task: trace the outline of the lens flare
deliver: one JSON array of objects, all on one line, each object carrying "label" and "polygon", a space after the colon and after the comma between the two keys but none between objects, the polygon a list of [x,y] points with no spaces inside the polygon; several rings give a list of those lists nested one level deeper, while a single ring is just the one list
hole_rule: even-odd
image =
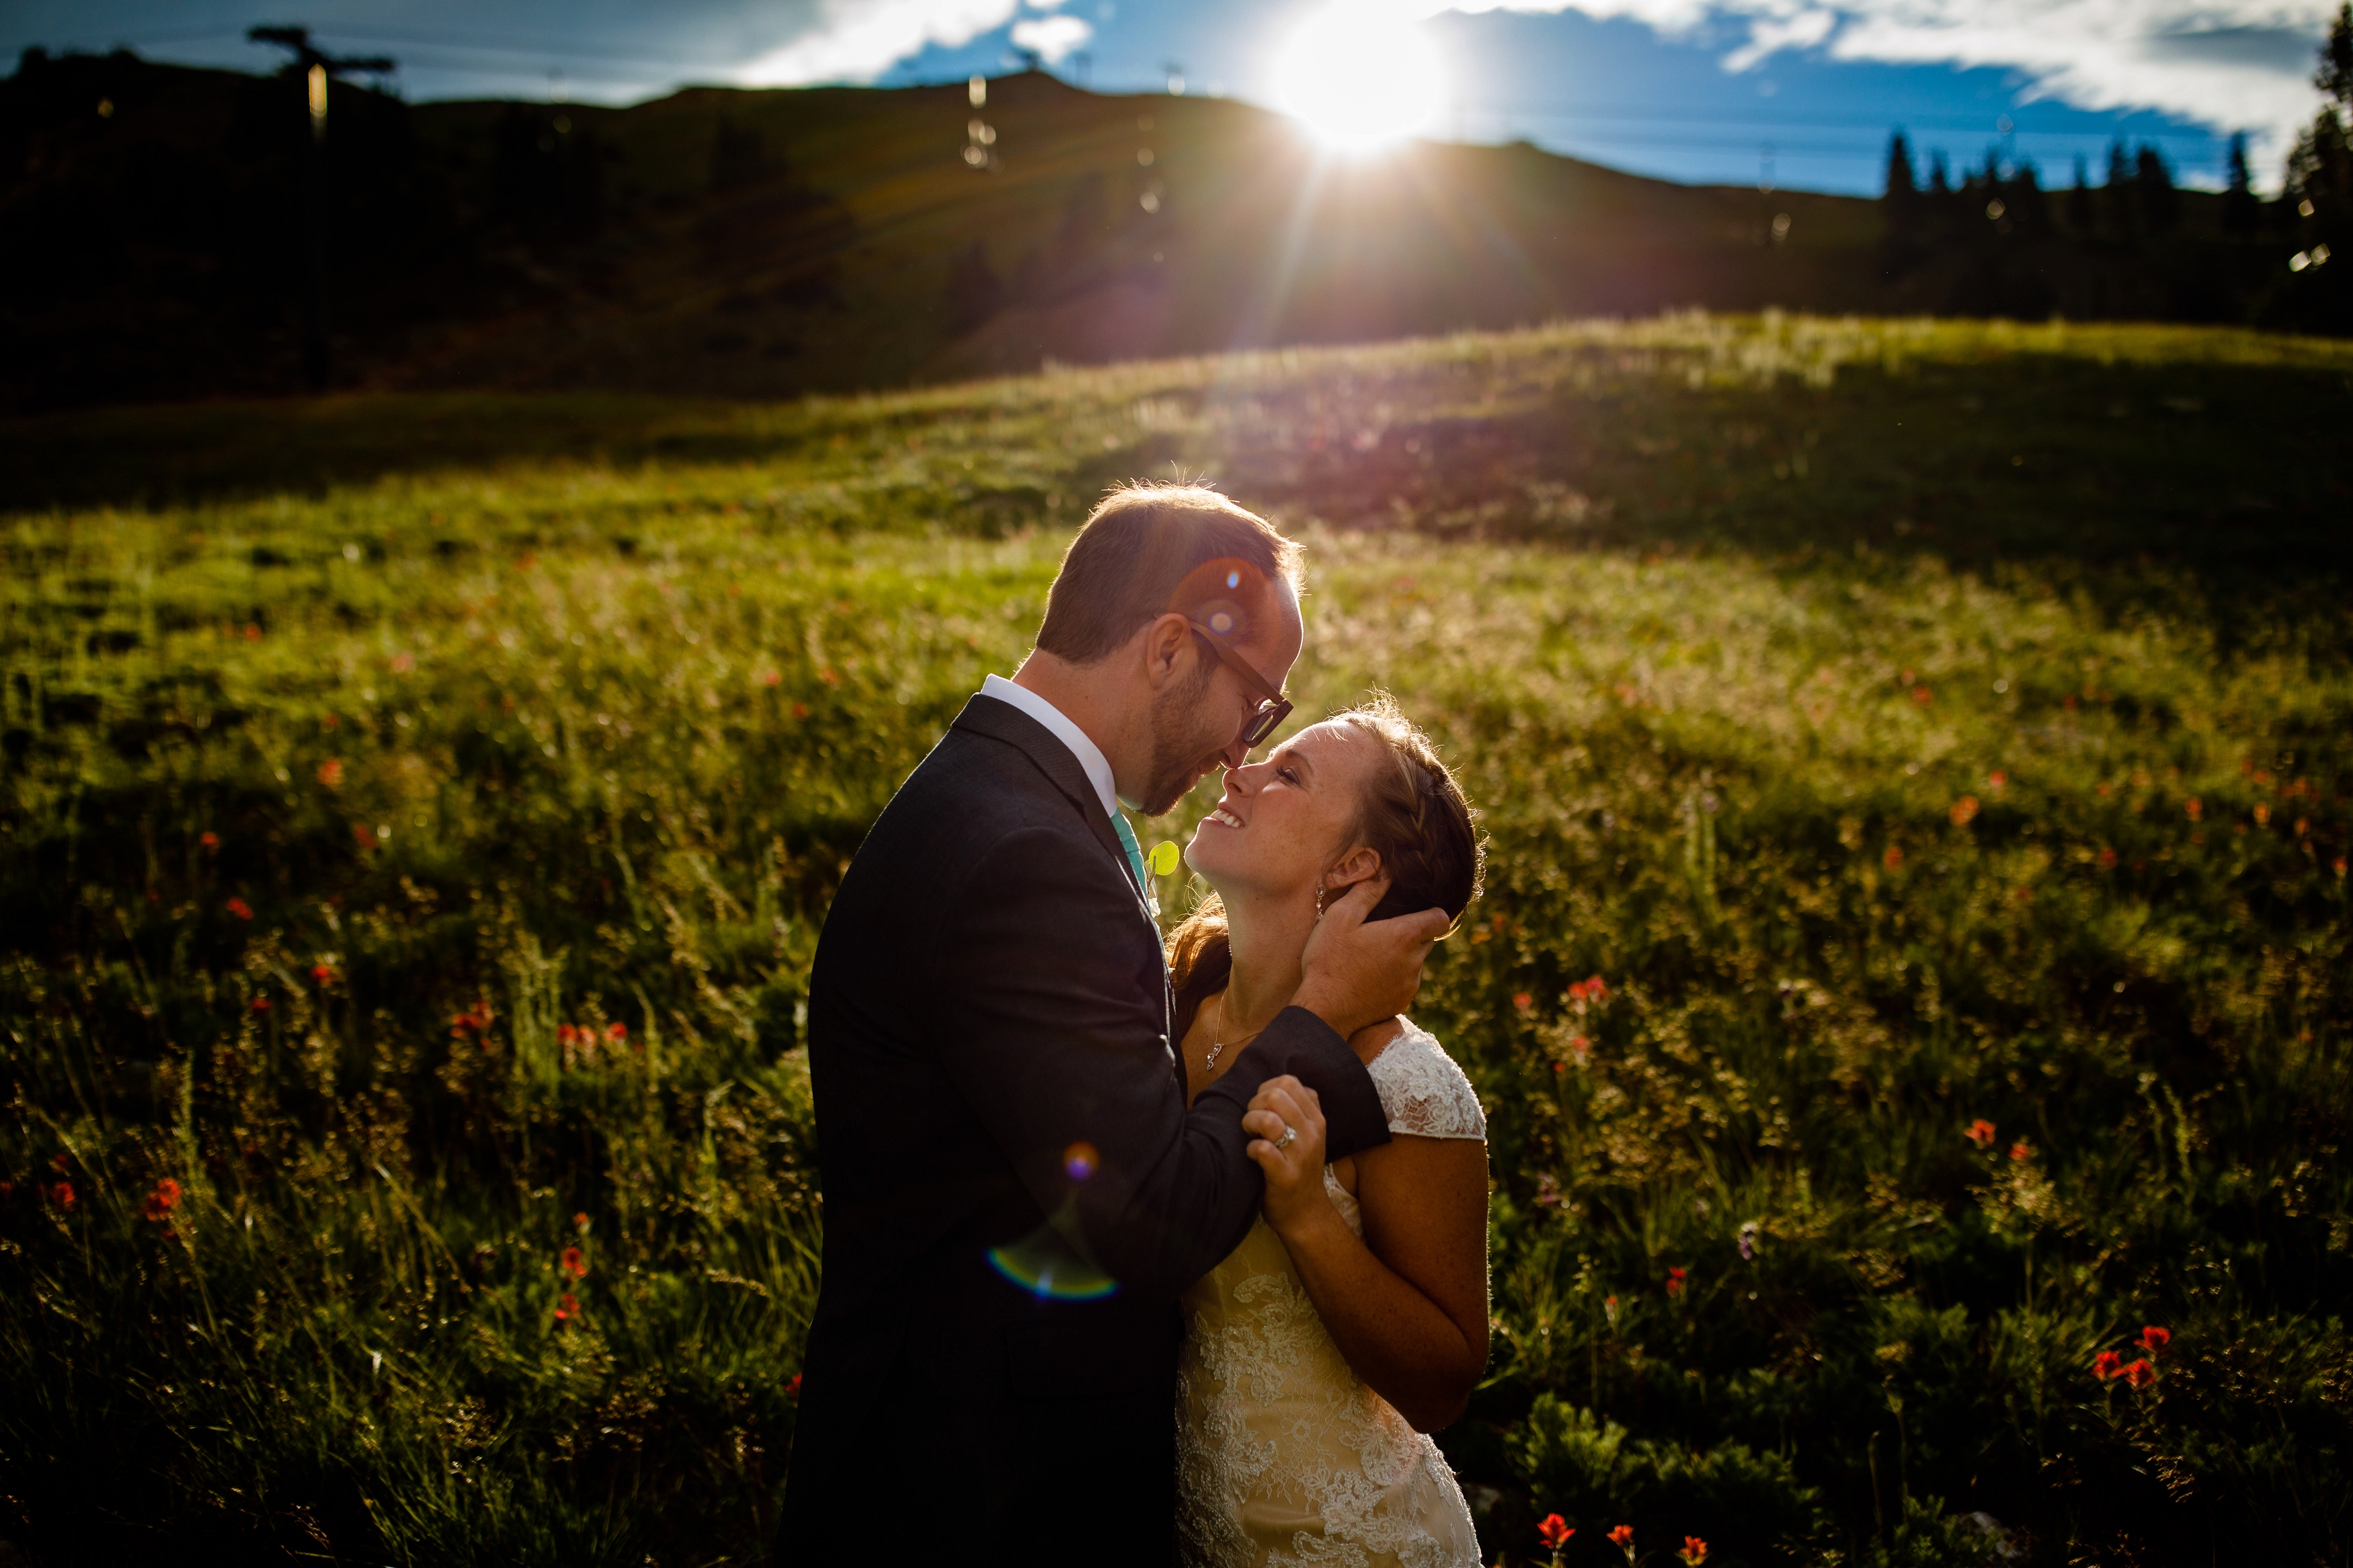
[{"label": "lens flare", "polygon": [[1040,1299],[1065,1300],[1098,1300],[1116,1294],[1118,1282],[1083,1259],[1048,1225],[1015,1244],[988,1249],[987,1261],[1002,1278],[1027,1292]]},{"label": "lens flare", "polygon": [[1082,1140],[1071,1143],[1064,1152],[1063,1166],[1066,1173],[1073,1182],[1084,1182],[1094,1174],[1100,1165],[1100,1156],[1092,1144]]}]

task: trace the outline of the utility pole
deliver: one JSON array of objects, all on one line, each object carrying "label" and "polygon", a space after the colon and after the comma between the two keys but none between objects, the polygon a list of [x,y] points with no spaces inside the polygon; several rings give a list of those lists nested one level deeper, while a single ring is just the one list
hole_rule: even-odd
[{"label": "utility pole", "polygon": [[385,57],[338,58],[318,49],[311,42],[308,28],[298,26],[258,26],[248,29],[248,41],[288,49],[305,86],[311,134],[305,177],[307,265],[303,363],[306,383],[313,392],[323,391],[329,384],[332,367],[327,323],[327,184],[324,163],[330,83],[334,76],[350,71],[381,75],[396,69],[396,62]]}]

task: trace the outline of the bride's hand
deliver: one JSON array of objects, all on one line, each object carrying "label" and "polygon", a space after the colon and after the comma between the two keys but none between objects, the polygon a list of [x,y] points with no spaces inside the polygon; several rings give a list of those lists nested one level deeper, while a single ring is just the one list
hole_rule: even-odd
[{"label": "bride's hand", "polygon": [[1323,1179],[1326,1144],[1326,1125],[1316,1093],[1293,1076],[1282,1075],[1264,1081],[1241,1121],[1245,1130],[1258,1135],[1245,1152],[1261,1166],[1265,1177],[1264,1215],[1279,1235],[1318,1217],[1318,1210],[1332,1211]]}]

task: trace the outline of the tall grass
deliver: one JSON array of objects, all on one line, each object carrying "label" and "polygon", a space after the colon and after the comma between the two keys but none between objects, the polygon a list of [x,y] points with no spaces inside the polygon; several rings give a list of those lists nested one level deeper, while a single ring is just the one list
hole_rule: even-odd
[{"label": "tall grass", "polygon": [[[10,428],[1,816],[0,1459],[1,1530],[59,1563],[155,1552],[241,1562],[263,1548],[344,1562],[732,1562],[756,1557],[786,1460],[820,1228],[799,1030],[815,931],[864,827],[977,683],[1024,650],[1067,531],[1108,476],[1208,467],[1310,542],[1305,714],[1387,685],[1461,763],[1494,844],[1489,896],[1434,963],[1418,1010],[1472,1071],[1493,1120],[1496,1361],[1470,1419],[1444,1436],[1495,1552],[1533,1560],[1535,1516],[1570,1514],[1574,1561],[1615,1561],[1603,1531],[1628,1522],[1650,1562],[1694,1533],[1723,1562],[2343,1560],[2348,1545],[2348,640],[2340,453],[2278,459],[2351,402],[2341,350],[2227,333],[1690,319],[1372,349],[1139,366],[776,409],[475,398],[99,416]],[[2092,1374],[2103,1350],[2150,1363],[2142,1384]]]}]

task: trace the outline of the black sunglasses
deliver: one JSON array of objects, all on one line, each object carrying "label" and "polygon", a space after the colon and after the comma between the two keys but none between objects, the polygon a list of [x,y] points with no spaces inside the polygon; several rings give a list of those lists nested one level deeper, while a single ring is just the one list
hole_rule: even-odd
[{"label": "black sunglasses", "polygon": [[1246,749],[1257,746],[1271,734],[1293,710],[1293,704],[1281,694],[1219,634],[1197,621],[1188,623],[1195,634],[1208,646],[1217,658],[1234,670],[1249,689],[1264,700],[1246,721],[1240,736]]}]

